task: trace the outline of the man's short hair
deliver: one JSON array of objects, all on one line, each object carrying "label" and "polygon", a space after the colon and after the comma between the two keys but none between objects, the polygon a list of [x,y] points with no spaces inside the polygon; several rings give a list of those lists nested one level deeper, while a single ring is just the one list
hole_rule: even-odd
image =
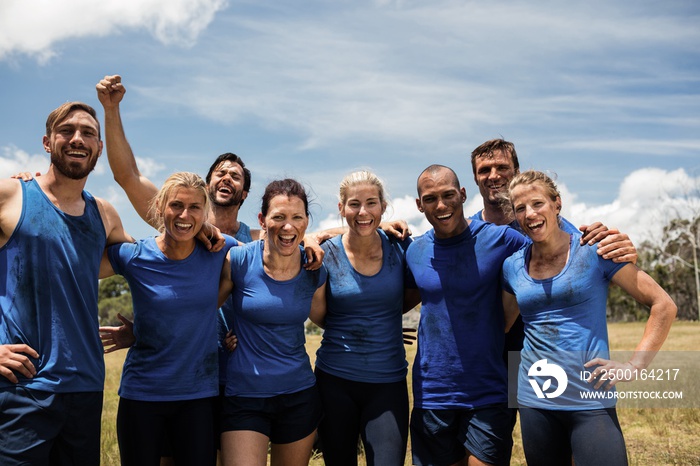
[{"label": "man's short hair", "polygon": [[519,164],[517,154],[513,143],[500,138],[498,139],[493,139],[485,142],[472,151],[471,156],[471,162],[474,175],[476,175],[476,158],[483,157],[492,158],[495,152],[499,152],[500,151],[511,158],[516,173],[519,172]]},{"label": "man's short hair", "polygon": [[56,125],[65,120],[70,113],[77,110],[85,111],[96,121],[98,132],[98,139],[101,140],[100,125],[96,112],[94,108],[82,102],[75,101],[73,102],[66,102],[51,112],[46,121],[46,136],[50,137]]}]

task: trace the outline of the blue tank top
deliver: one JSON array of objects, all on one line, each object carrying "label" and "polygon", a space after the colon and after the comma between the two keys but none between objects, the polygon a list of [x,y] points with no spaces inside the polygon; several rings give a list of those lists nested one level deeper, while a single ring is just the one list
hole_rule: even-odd
[{"label": "blue tank top", "polygon": [[379,231],[382,244],[383,261],[381,269],[372,276],[363,275],[355,270],[349,260],[340,234],[321,245],[325,252],[324,264],[328,271],[326,294],[327,305],[326,324],[321,345],[317,352],[316,366],[329,374],[349,380],[370,383],[390,383],[404,380],[408,371],[402,333],[405,256],[405,250],[410,243],[410,239],[403,242],[387,237],[383,231]]},{"label": "blue tank top", "polygon": [[[23,199],[19,221],[7,244],[0,249],[0,344],[27,344],[39,353],[39,360],[32,360],[37,370],[35,377],[29,380],[16,372],[20,385],[28,388],[56,393],[102,391],[104,382],[103,350],[98,331],[98,311],[97,300],[99,267],[106,242],[106,233],[95,199],[85,190],[82,195],[85,202],[85,212],[79,216],[71,216],[58,209],[44,194],[37,182],[21,183]],[[6,379],[0,376],[0,387],[14,386]]]}]

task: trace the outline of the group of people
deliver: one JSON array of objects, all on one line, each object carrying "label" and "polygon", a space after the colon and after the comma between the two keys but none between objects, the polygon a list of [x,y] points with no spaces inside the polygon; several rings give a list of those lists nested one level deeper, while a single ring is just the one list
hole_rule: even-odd
[{"label": "group of people", "polygon": [[[462,209],[467,195],[452,168],[431,164],[418,176],[416,204],[434,228],[412,240],[405,225],[381,225],[388,200],[381,179],[367,170],[350,173],[340,183],[338,209],[347,227],[331,234],[309,235],[308,199],[303,186],[293,179],[274,180],[265,188],[256,230],[237,219],[251,186],[251,173],[239,157],[228,152],[215,160],[205,179],[188,172],[173,173],[160,189],[140,173],[123,129],[119,108],[126,91],[119,76],[106,76],[96,87],[105,115],[105,138],[110,168],[137,212],[160,235],[136,241],[125,232],[115,208],[83,190],[103,147],[95,109],[81,103],[67,103],[48,115],[44,145],[52,160],[48,172],[30,181],[0,180],[0,408],[0,464],[100,464],[100,419],[104,374],[102,343],[113,349],[129,346],[120,383],[117,433],[123,465],[157,465],[163,456],[172,456],[176,464],[215,464],[217,447],[223,465],[265,465],[270,451],[273,464],[307,465],[317,439],[327,465],[357,465],[358,438],[362,440],[368,465],[404,465],[409,435],[416,465],[509,465],[517,410],[508,406],[507,351],[522,351],[517,390],[525,452],[528,464],[602,464],[627,464],[624,443],[613,404],[574,403],[555,408],[529,395],[528,367],[555,351],[577,351],[580,366],[592,369],[595,388],[611,389],[595,377],[604,369],[622,365],[609,359],[605,318],[606,286],[613,281],[651,310],[647,328],[629,364],[639,369],[647,366],[664,341],[675,316],[675,305],[661,288],[634,264],[637,252],[627,236],[596,223],[579,231],[560,217],[561,199],[552,180],[541,172],[520,172],[514,145],[500,139],[485,142],[471,153],[474,178],[484,201],[484,209],[468,219]],[[133,296],[134,322],[98,331],[97,280],[115,273],[125,276]],[[413,409],[410,413],[401,315],[422,302],[413,375]],[[305,348],[304,323],[308,318],[325,330],[313,369]]]}]

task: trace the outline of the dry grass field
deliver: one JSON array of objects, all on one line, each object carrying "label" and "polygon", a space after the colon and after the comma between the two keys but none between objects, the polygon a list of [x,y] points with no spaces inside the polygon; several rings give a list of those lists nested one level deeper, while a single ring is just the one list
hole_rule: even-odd
[{"label": "dry grass field", "polygon": [[[625,408],[619,407],[618,413],[627,444],[630,466],[655,465],[700,465],[700,443],[697,438],[700,427],[700,408]],[[102,466],[119,466],[119,455],[116,441],[115,420],[118,399],[117,390],[125,351],[106,355],[107,372],[103,418],[102,441]],[[669,351],[697,351],[700,357],[700,324],[696,322],[676,322],[672,328],[671,333],[662,350]],[[633,350],[643,333],[644,323],[620,323],[608,325],[612,350]],[[512,465],[525,465],[520,438],[519,425],[516,425]],[[683,387],[686,398],[695,397],[697,405],[700,394],[700,379],[695,378],[690,387]],[[320,342],[320,336],[309,336],[307,340],[307,348],[313,362],[315,352]],[[411,364],[415,353],[415,346],[407,346],[408,359]],[[315,456],[309,465],[323,465],[322,458]],[[410,444],[406,464],[410,464]],[[365,465],[361,457],[360,464]]]}]

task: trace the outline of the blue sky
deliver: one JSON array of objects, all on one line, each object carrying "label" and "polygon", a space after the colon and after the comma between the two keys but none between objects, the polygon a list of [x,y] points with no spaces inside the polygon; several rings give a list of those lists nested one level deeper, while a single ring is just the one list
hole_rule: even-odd
[{"label": "blue sky", "polygon": [[[392,215],[407,219],[417,232],[427,229],[414,203],[416,177],[429,163],[453,166],[467,190],[469,214],[481,205],[468,160],[471,150],[489,138],[502,137],[515,143],[523,169],[535,168],[555,173],[564,195],[564,214],[576,224],[600,219],[631,234],[635,242],[654,235],[666,217],[699,212],[700,148],[700,5],[695,1],[484,2],[470,1],[318,1],[132,0],[95,2],[90,0],[2,0],[0,10],[0,177],[25,169],[45,171],[49,161],[41,146],[46,114],[66,100],[83,100],[101,110],[93,87],[106,74],[121,74],[128,92],[121,107],[125,130],[144,172],[159,184],[173,171],[190,170],[204,175],[214,157],[229,150],[241,156],[253,173],[253,187],[240,219],[255,226],[260,196],[270,179],[294,176],[312,189],[315,199],[312,230],[337,223],[337,186],[343,175],[357,168],[370,168],[384,179],[393,202]],[[135,214],[102,159],[86,188],[114,203],[130,233],[140,238],[154,233]]]}]

